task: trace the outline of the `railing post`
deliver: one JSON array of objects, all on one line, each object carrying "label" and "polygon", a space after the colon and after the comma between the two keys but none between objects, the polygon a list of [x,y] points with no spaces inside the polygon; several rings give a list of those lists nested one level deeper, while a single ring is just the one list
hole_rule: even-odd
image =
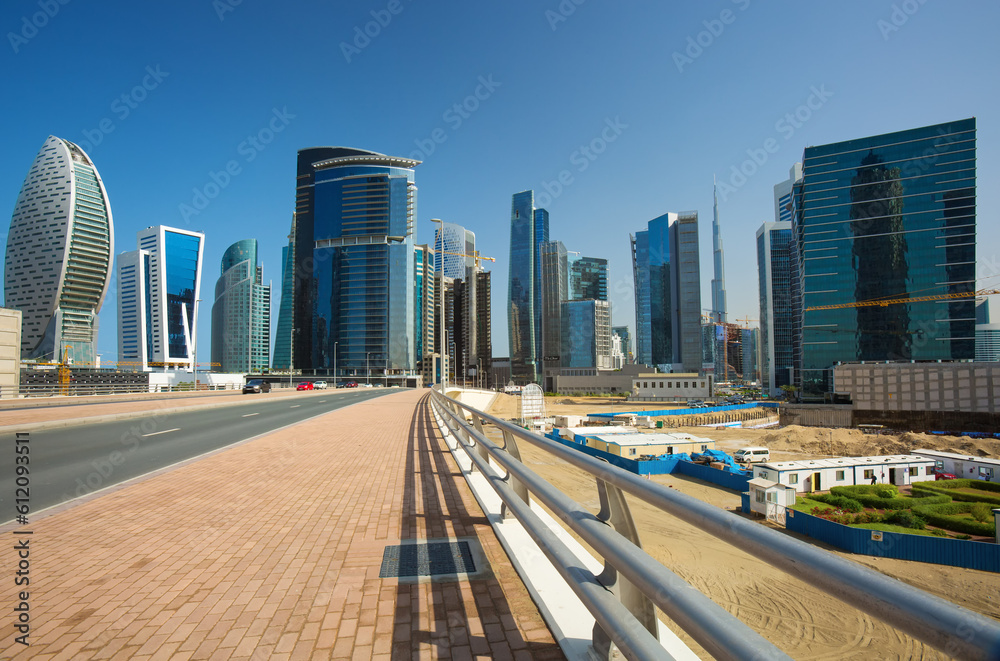
[{"label": "railing post", "polygon": [[[529,494],[526,486],[519,480],[508,472],[503,480],[508,482],[513,490],[520,500],[530,505]],[[522,463],[520,455],[514,435],[509,431],[505,429],[503,431],[504,444],[503,449],[515,459],[518,463]],[[508,518],[509,512],[506,503],[502,503],[501,514],[504,519]]]},{"label": "railing post", "polygon": [[[620,575],[618,571],[606,560],[604,570],[596,579],[616,596],[625,608],[635,617],[638,622],[658,640],[658,624],[655,607],[651,600],[632,583]],[[642,548],[633,518],[623,492],[617,487],[597,478],[597,484],[601,508],[597,518],[614,527],[617,532],[638,548]],[[616,649],[609,635],[599,625],[595,623],[593,631],[593,647],[599,659],[612,659]]]}]

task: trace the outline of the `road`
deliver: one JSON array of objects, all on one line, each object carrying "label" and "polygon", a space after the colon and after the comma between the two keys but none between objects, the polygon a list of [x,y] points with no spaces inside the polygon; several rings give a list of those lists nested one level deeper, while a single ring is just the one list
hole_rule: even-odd
[{"label": "road", "polygon": [[[397,391],[379,388],[308,393],[298,396],[271,398],[266,394],[246,395],[257,399],[255,404],[247,404],[245,398],[230,406],[166,413],[159,412],[173,404],[170,400],[151,402],[149,415],[117,421],[76,425],[22,433],[19,443],[15,433],[0,434],[0,515],[0,519],[9,524],[15,516],[15,498],[23,498],[26,493],[14,491],[28,479],[29,519],[42,510],[214,450],[362,401]],[[28,475],[14,473],[19,465],[27,466]]]}]

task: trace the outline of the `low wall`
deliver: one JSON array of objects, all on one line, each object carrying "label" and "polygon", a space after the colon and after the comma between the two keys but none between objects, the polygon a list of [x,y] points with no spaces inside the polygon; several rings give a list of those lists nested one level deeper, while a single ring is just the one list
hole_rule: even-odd
[{"label": "low wall", "polygon": [[1000,414],[980,412],[942,411],[925,410],[915,411],[896,411],[854,410],[854,424],[880,424],[893,429],[902,429],[917,432],[926,432],[938,430],[945,430],[960,433],[964,431],[975,432],[996,432],[1000,427]]},{"label": "low wall", "polygon": [[804,512],[788,509],[786,519],[786,528],[824,542],[850,553],[954,566],[985,571],[1000,572],[1000,544],[962,540],[870,530],[850,527],[810,515]]},{"label": "low wall", "polygon": [[853,427],[855,422],[853,406],[849,405],[837,405],[785,404],[779,408],[779,423],[783,426],[792,425],[830,427]]},{"label": "low wall", "polygon": [[616,413],[593,413],[587,415],[594,418],[603,417],[611,418],[615,415],[628,414],[633,414],[640,416],[662,417],[667,416],[684,416],[699,415],[720,412],[742,410],[756,408],[778,408],[779,404],[775,402],[759,402],[720,406],[696,408],[672,409],[641,411],[620,411]]},{"label": "low wall", "polygon": [[707,465],[694,463],[686,461],[681,461],[676,464],[674,472],[703,480],[724,488],[734,490],[742,493],[748,489],[748,483],[752,476],[736,474],[729,471],[720,470]]}]

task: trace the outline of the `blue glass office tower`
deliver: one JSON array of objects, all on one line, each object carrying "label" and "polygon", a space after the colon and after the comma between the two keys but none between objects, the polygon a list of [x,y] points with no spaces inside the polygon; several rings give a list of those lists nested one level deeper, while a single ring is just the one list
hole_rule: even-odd
[{"label": "blue glass office tower", "polygon": [[801,183],[797,183],[792,194],[798,315],[801,338],[796,353],[797,375],[803,398],[815,400],[834,389],[832,372],[835,363],[856,361],[973,360],[975,329],[976,123],[972,118],[921,128],[809,148],[804,151]]},{"label": "blue glass office tower", "polygon": [[756,232],[759,288],[761,363],[760,367],[762,388],[774,397],[781,393],[781,386],[792,385],[794,317],[791,292],[791,263],[792,233],[790,221],[766,222]]},{"label": "blue glass office tower", "polygon": [[294,248],[295,218],[294,213],[287,246],[282,247],[282,275],[281,296],[272,361],[272,369],[287,369],[291,367],[294,284]]},{"label": "blue glass office tower", "polygon": [[194,369],[195,363],[199,296],[204,234],[163,226],[153,226],[137,232],[138,250],[118,255],[119,315],[119,365],[146,370],[152,367]]},{"label": "blue glass office tower", "polygon": [[216,371],[248,374],[259,373],[268,368],[270,353],[271,288],[262,281],[262,267],[258,261],[258,242],[254,239],[245,239],[232,244],[224,253],[221,262],[221,275],[216,285],[215,300],[212,310],[212,336],[211,351],[213,367]]},{"label": "blue glass office tower", "polygon": [[[564,328],[562,324],[562,303],[568,299],[567,264],[567,252],[561,241],[552,241],[541,244],[539,255],[541,269],[540,280],[542,306],[541,311],[541,351],[543,359],[543,369],[562,367],[561,358]],[[546,383],[546,389],[551,387]]]},{"label": "blue glass office tower", "polygon": [[370,373],[412,371],[416,366],[414,343],[414,250],[416,207],[415,160],[388,156],[370,151],[340,147],[322,147],[299,150],[296,203],[293,352],[294,368],[330,373],[333,369],[335,349],[338,374],[362,375]]},{"label": "blue glass office tower", "polygon": [[511,363],[511,379],[521,384],[538,382],[536,343],[539,333],[537,314],[540,309],[540,293],[536,295],[536,271],[538,262],[534,200],[533,191],[529,190],[512,195],[509,274],[508,285],[508,332]]},{"label": "blue glass office tower", "polygon": [[569,269],[569,300],[608,300],[608,259],[591,257],[580,257],[571,262]]}]

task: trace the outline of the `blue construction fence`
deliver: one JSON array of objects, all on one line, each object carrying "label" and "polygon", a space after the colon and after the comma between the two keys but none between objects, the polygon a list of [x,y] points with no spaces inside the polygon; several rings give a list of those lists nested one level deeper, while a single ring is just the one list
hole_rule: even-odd
[{"label": "blue construction fence", "polygon": [[778,408],[780,403],[774,402],[755,402],[749,403],[709,407],[639,411],[621,411],[617,413],[594,413],[588,414],[588,417],[597,418],[611,418],[616,415],[627,414],[634,414],[640,416],[683,416],[757,408]]},{"label": "blue construction fence", "polygon": [[[853,528],[799,511],[789,509],[786,513],[786,528],[824,542],[847,552],[873,556],[931,563],[1000,573],[1000,545],[993,543],[953,539]],[[749,494],[744,494],[744,511],[749,510]]]}]

